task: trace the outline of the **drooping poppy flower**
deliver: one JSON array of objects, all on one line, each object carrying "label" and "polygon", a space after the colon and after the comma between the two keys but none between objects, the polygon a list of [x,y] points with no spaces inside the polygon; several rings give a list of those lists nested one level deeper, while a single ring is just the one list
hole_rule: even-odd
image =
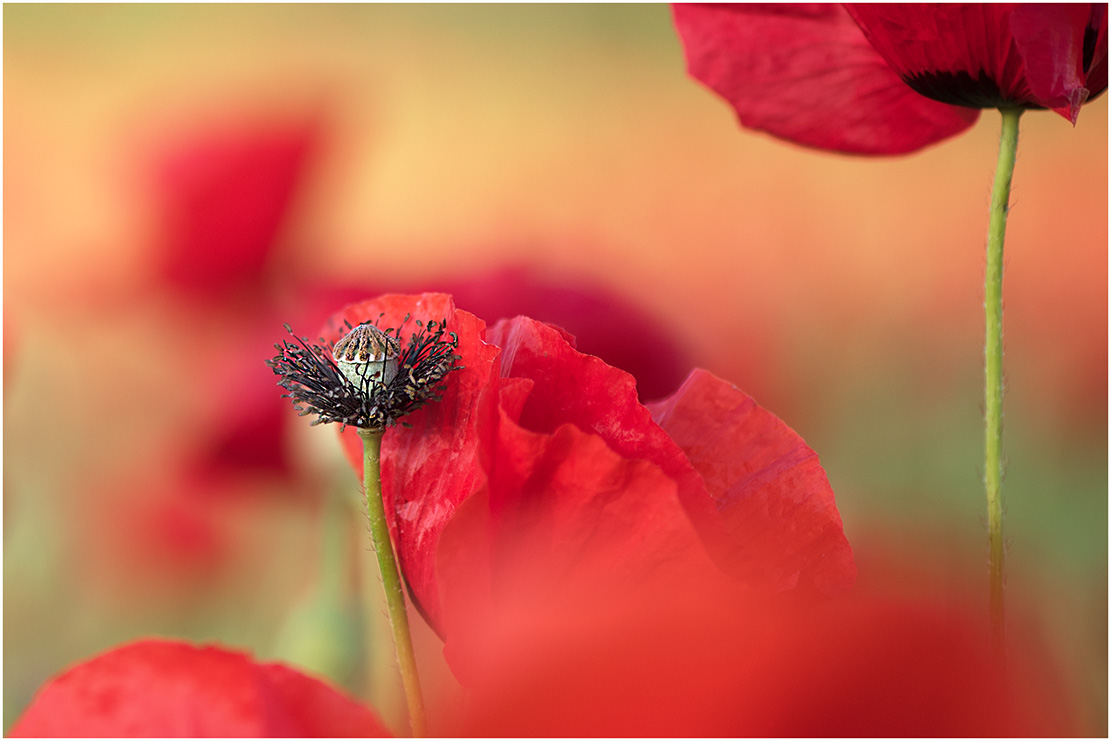
[{"label": "drooping poppy flower", "polygon": [[974,124],[980,108],[1014,107],[1051,109],[1075,123],[1081,104],[1101,94],[1107,87],[1107,4],[1015,5],[991,4],[707,5],[676,4],[674,16],[691,75],[713,89],[734,107],[742,124],[800,144],[828,150],[862,154],[895,154],[911,152],[951,136]]},{"label": "drooping poppy flower", "polygon": [[[410,314],[413,319],[443,317],[456,337],[462,368],[448,377],[442,400],[405,418],[411,428],[389,428],[381,444],[383,493],[403,572],[416,605],[445,639],[452,666],[465,674],[466,657],[452,654],[452,622],[466,619],[451,609],[475,605],[473,595],[543,588],[546,581],[566,579],[604,559],[614,580],[633,580],[663,573],[728,571],[736,584],[752,589],[836,592],[852,583],[855,568],[828,483],[813,453],[793,431],[736,389],[705,372],[696,370],[674,397],[650,409],[638,402],[634,378],[574,349],[573,338],[557,328],[520,316],[487,329],[480,319],[456,308],[446,294],[417,296],[392,295],[348,307],[334,317],[323,338],[333,343],[344,334],[346,321],[355,324],[380,315],[391,327]],[[467,551],[445,557],[439,540],[450,524]],[[361,471],[361,440],[351,431],[344,440],[354,466]],[[541,571],[517,574],[512,563],[524,560]],[[528,558],[502,558],[508,553],[528,553]]]},{"label": "drooping poppy flower", "polygon": [[278,663],[258,663],[245,654],[214,646],[195,646],[175,640],[144,640],[122,645],[70,668],[46,683],[8,734],[17,737],[347,737],[391,735],[378,718],[366,708],[325,683]]}]

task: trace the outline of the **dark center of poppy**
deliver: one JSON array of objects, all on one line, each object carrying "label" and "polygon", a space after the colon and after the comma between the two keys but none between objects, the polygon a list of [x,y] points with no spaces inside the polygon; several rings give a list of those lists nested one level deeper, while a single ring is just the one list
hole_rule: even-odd
[{"label": "dark center of poppy", "polygon": [[974,77],[966,71],[944,72],[936,71],[904,76],[903,80],[915,91],[934,100],[948,104],[974,108],[995,108],[1019,105],[1026,108],[1041,108],[1025,101],[1009,100],[1004,96],[997,83],[983,72]]}]

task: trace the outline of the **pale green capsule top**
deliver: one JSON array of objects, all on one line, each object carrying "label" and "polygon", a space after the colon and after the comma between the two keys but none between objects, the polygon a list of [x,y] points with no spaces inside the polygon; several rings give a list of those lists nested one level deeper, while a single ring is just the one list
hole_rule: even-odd
[{"label": "pale green capsule top", "polygon": [[398,340],[388,335],[371,324],[361,324],[353,329],[336,343],[333,349],[333,358],[346,378],[359,389],[366,389],[368,381],[385,386],[389,384],[397,374],[399,357],[401,349]]}]

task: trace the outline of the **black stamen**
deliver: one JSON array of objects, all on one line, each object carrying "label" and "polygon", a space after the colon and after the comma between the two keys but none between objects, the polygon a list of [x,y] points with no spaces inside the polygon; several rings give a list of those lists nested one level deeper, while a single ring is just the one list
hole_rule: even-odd
[{"label": "black stamen", "polygon": [[[402,350],[399,359],[400,372],[386,385],[368,374],[357,387],[342,374],[331,357],[335,345],[321,340],[321,345],[309,344],[307,338],[299,338],[288,324],[284,326],[297,343],[274,344],[280,354],[266,362],[279,378],[278,384],[289,393],[281,395],[290,399],[299,415],[317,414],[312,425],[334,422],[364,428],[384,428],[431,401],[438,401],[447,385],[440,383],[450,371],[459,369],[458,338],[454,333],[446,333],[450,339],[444,339],[446,321],[430,321],[426,324],[417,320],[418,330]],[[385,330],[401,343],[401,327]],[[350,331],[355,328],[345,318],[344,322]],[[385,315],[380,314],[374,325]],[[403,325],[411,316],[406,315]]]}]

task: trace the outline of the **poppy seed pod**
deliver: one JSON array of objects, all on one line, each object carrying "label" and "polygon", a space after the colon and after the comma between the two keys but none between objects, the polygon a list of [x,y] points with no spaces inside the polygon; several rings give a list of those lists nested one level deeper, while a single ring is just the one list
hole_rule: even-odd
[{"label": "poppy seed pod", "polygon": [[365,323],[354,328],[346,335],[338,341],[333,349],[333,357],[343,375],[358,389],[373,382],[387,387],[397,374],[399,357],[401,353],[400,343],[371,324]]},{"label": "poppy seed pod", "polygon": [[[266,362],[279,378],[278,382],[300,415],[317,414],[312,424],[336,422],[362,429],[384,429],[429,402],[439,400],[447,374],[458,368],[457,337],[446,329],[446,321],[414,320],[417,329],[403,347],[400,326],[382,331],[372,322],[364,322],[356,326],[347,323],[347,332],[333,344],[322,340],[320,345],[296,336],[289,325],[284,325],[296,342],[275,344],[279,354]],[[406,325],[411,318],[407,315],[400,324]]]}]

